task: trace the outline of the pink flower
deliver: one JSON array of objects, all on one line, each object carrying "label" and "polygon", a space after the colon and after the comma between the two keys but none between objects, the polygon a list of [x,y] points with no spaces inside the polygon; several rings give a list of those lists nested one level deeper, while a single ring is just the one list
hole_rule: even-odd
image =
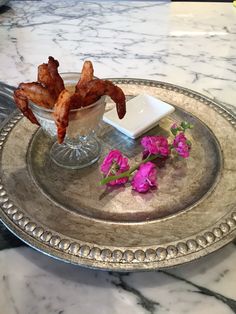
[{"label": "pink flower", "polygon": [[177,129],[178,128],[177,123],[174,123],[171,127],[171,129]]},{"label": "pink flower", "polygon": [[146,158],[149,154],[154,155],[158,154],[164,156],[168,156],[170,152],[168,142],[166,137],[162,136],[146,136],[142,138],[141,143],[141,144],[144,148],[143,157]]},{"label": "pink flower", "polygon": [[189,156],[189,152],[191,148],[191,145],[185,136],[184,133],[180,133],[174,138],[173,145],[174,147],[177,152],[180,156],[184,158],[188,158]]},{"label": "pink flower", "polygon": [[178,131],[181,131],[181,128],[176,124],[178,123],[174,123],[171,127],[170,129],[172,134],[175,136],[177,135]]},{"label": "pink flower", "polygon": [[157,186],[156,179],[157,181],[157,171],[155,165],[151,162],[146,162],[148,163],[141,164],[138,170],[135,174],[131,182],[132,188],[137,191],[141,193],[145,193],[146,192],[151,188],[156,188]]},{"label": "pink flower", "polygon": [[[100,168],[106,177],[111,176],[118,175],[124,172],[129,170],[129,168],[128,159],[124,157],[120,151],[118,150],[113,150],[109,152],[109,153],[105,158]],[[115,180],[108,183],[108,185],[112,186],[117,185],[124,184],[128,181],[128,177],[124,177]]]}]

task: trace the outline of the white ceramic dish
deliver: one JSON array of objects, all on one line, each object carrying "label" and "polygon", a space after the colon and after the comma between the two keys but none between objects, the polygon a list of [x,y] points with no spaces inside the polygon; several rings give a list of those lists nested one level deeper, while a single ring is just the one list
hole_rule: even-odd
[{"label": "white ceramic dish", "polygon": [[145,132],[157,125],[159,120],[173,112],[175,109],[173,106],[158,99],[146,94],[140,94],[127,102],[127,112],[124,118],[120,120],[117,115],[115,108],[105,113],[103,117],[104,122],[108,123],[129,137],[134,139],[140,136]]}]

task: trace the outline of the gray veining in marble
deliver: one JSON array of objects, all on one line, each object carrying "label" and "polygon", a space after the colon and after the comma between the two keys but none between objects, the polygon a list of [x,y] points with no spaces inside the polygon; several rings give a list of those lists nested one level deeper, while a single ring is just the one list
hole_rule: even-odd
[{"label": "gray veining in marble", "polygon": [[[236,93],[236,10],[231,3],[203,3],[187,3],[172,3],[155,1],[55,1],[46,0],[42,1],[10,1],[7,8],[0,9],[0,81],[16,86],[20,81],[33,81],[36,76],[36,66],[47,60],[48,55],[52,55],[60,60],[60,71],[79,71],[84,59],[90,59],[94,62],[96,75],[100,77],[129,77],[148,78],[165,81],[190,88],[221,102],[230,108],[235,105]],[[87,270],[53,260],[28,248],[22,248],[0,251],[0,314],[46,314],[103,313],[158,313],[162,314],[171,313],[203,313],[225,314],[236,313],[236,260],[235,245],[231,244],[225,248],[199,261],[169,271],[117,275]]]},{"label": "gray veining in marble", "polygon": [[200,313],[229,314],[236,312],[236,292],[235,288],[236,274],[235,260],[236,256],[235,247],[231,244],[216,253],[190,264],[178,268],[158,272],[125,274],[100,272],[84,269],[57,261],[28,248],[13,249],[2,251],[0,255],[0,275],[2,279],[0,283],[0,300],[1,308],[5,309],[4,314],[22,313],[27,314],[44,314],[55,313],[60,314],[89,313],[100,313],[104,314],[117,313],[124,313],[135,314],[139,313],[162,314],[173,313],[177,314],[188,313]]},{"label": "gray veining in marble", "polygon": [[0,53],[1,63],[5,65],[0,70],[0,79],[11,84],[16,84],[22,81],[34,79],[36,74],[36,65],[46,61],[48,55],[52,55],[59,59],[61,64],[61,71],[80,71],[83,59],[91,59],[95,65],[95,73],[100,77],[132,77],[149,78],[166,81],[190,88],[203,93],[228,105],[233,105],[236,94],[235,83],[236,60],[235,56],[236,12],[232,5],[225,3],[204,4],[204,11],[200,3],[193,3],[189,5],[178,3],[139,1],[100,1],[96,2],[86,1],[55,1],[45,0],[36,2],[24,1],[15,1],[10,3],[11,9],[1,15],[0,41]]}]

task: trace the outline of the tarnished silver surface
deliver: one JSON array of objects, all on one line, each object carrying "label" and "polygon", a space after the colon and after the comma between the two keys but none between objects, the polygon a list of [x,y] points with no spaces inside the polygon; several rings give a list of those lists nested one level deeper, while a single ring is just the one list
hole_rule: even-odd
[{"label": "tarnished silver surface", "polygon": [[[33,138],[30,144],[27,157],[28,161],[29,171],[36,184],[49,199],[66,209],[86,217],[113,222],[140,222],[154,220],[172,215],[196,205],[203,197],[213,189],[221,172],[222,163],[219,144],[209,129],[196,118],[176,108],[175,113],[169,119],[165,119],[159,126],[153,129],[149,134],[164,134],[175,121],[190,121],[195,126],[189,135],[193,144],[190,160],[170,159],[163,168],[159,170],[159,191],[142,195],[132,192],[131,187],[107,190],[98,186],[98,182],[101,176],[98,163],[88,168],[68,172],[68,170],[59,168],[51,161],[49,154],[53,141],[40,129]],[[141,158],[141,150],[140,139],[134,140],[128,138],[107,124],[102,124],[100,138],[103,148],[103,152],[100,162],[111,149],[121,148],[122,152],[134,163]]]},{"label": "tarnished silver surface", "polygon": [[[4,122],[9,116],[16,108],[12,97],[12,93],[14,89],[13,87],[1,82],[0,83],[0,129],[4,123]],[[0,250],[11,247],[22,245],[23,243],[10,233],[3,224],[0,224]]]},{"label": "tarnished silver surface", "polygon": [[0,83],[0,127],[2,123],[16,108],[12,97],[13,90],[13,87],[10,86],[1,82]]},{"label": "tarnished silver surface", "polygon": [[[165,134],[174,121],[188,120],[195,125],[190,135],[193,145],[191,156],[188,160],[170,160],[159,172],[159,190],[143,195],[133,192],[130,187],[106,191],[97,185],[100,177],[99,168],[101,161],[85,170],[65,170],[53,164],[48,155],[51,140],[33,125],[19,115],[12,117],[2,130],[0,136],[1,162],[0,204],[2,221],[17,235],[29,244],[45,253],[63,260],[90,267],[111,270],[125,271],[154,269],[172,266],[187,262],[214,251],[232,240],[236,234],[236,211],[235,200],[236,178],[236,165],[233,152],[236,152],[235,116],[214,102],[196,93],[167,83],[130,79],[116,79],[127,95],[133,96],[144,92],[157,97],[177,107],[175,113],[161,121],[160,125],[148,134]],[[119,148],[134,162],[140,158],[140,139],[133,141],[105,124],[100,127],[100,139],[103,143],[103,156],[112,148]]]}]

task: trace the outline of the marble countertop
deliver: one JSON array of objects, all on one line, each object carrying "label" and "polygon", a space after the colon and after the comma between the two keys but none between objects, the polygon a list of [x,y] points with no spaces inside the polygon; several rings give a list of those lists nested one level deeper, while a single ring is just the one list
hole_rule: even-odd
[{"label": "marble countertop", "polygon": [[[102,77],[127,77],[146,78],[164,81],[187,87],[218,101],[231,110],[235,110],[236,88],[236,10],[231,3],[197,3],[158,1],[46,1],[10,1],[7,7],[0,8],[0,81],[16,86],[21,81],[34,80],[36,75],[36,65],[46,61],[49,54],[60,60],[60,68],[62,72],[79,71],[85,59],[93,60],[95,67],[95,75]],[[233,243],[215,253],[189,264],[173,269],[144,273],[122,274],[88,270],[54,260],[25,246],[2,228],[0,232],[0,277],[0,313],[9,314],[40,314],[109,313],[208,313],[221,314],[236,313],[236,251]]]}]

